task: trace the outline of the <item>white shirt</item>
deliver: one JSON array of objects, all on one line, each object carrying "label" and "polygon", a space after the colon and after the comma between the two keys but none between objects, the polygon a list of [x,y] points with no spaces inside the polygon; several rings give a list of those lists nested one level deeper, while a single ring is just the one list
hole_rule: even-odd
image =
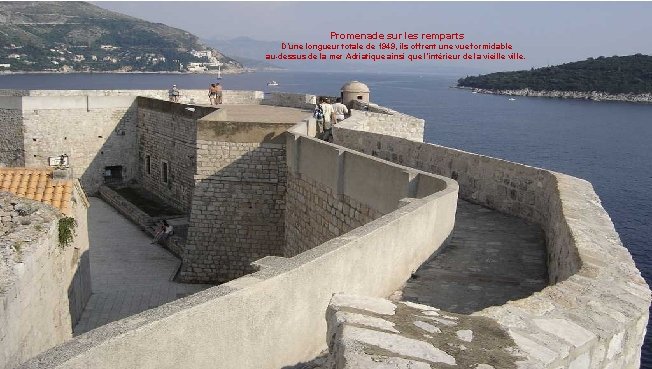
[{"label": "white shirt", "polygon": [[333,105],[333,109],[336,116],[336,119],[341,120],[343,120],[345,116],[349,111],[345,104],[340,103],[336,103]]},{"label": "white shirt", "polygon": [[323,108],[322,109],[324,116],[324,122],[326,123],[330,123],[333,112],[334,112],[332,104],[322,103],[319,105]]}]

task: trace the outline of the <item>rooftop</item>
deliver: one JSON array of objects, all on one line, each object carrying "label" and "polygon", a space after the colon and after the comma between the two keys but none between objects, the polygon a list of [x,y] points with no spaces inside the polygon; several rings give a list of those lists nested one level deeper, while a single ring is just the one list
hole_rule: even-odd
[{"label": "rooftop", "polygon": [[53,180],[53,169],[15,168],[0,168],[0,191],[10,192],[18,196],[51,205],[59,210],[66,215],[70,215],[71,211],[71,199],[73,188],[73,184],[72,180]]},{"label": "rooftop", "polygon": [[219,110],[213,114],[210,114],[207,119],[217,121],[240,122],[263,123],[294,124],[310,116],[312,112],[308,110],[295,108],[264,105],[249,105],[218,105]]}]

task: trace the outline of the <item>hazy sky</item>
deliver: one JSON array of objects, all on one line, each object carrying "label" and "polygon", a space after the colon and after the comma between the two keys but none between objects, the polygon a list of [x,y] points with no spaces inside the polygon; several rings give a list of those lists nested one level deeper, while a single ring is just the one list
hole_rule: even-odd
[{"label": "hazy sky", "polygon": [[189,31],[204,39],[228,39],[241,36],[270,41],[327,41],[329,32],[452,32],[465,33],[467,41],[480,42],[509,42],[526,56],[527,60],[510,64],[504,69],[529,68],[585,59],[589,57],[636,54],[652,54],[652,2],[132,2],[93,2],[98,6],[154,22],[160,22]]}]

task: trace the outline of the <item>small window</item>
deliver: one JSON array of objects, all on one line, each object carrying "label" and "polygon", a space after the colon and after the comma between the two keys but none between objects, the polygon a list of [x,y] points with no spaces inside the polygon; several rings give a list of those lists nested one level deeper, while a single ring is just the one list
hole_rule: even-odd
[{"label": "small window", "polygon": [[145,160],[146,172],[147,174],[151,174],[151,159],[150,155],[146,155]]},{"label": "small window", "polygon": [[167,162],[163,161],[162,164],[162,169],[161,176],[162,182],[167,183],[168,183],[169,171],[169,166]]},{"label": "small window", "polygon": [[110,184],[121,183],[123,179],[123,167],[121,166],[106,166],[104,172],[104,182]]}]

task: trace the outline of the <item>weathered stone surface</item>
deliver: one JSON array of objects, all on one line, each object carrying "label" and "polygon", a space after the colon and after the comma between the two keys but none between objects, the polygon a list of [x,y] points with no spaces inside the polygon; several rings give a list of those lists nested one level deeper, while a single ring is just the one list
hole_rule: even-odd
[{"label": "weathered stone surface", "polygon": [[576,347],[580,347],[596,337],[594,334],[569,320],[561,319],[534,319],[534,323],[542,330],[559,337]]},{"label": "weathered stone surface", "polygon": [[370,316],[342,311],[335,313],[334,317],[338,321],[334,324],[340,325],[345,324],[350,324],[359,326],[363,326],[376,329],[390,332],[395,333],[399,333],[394,327],[394,323],[390,322],[386,320]]},{"label": "weathered stone surface", "polygon": [[434,326],[431,324],[421,321],[416,321],[415,320],[414,325],[430,333],[441,333],[441,331],[438,327]]},{"label": "weathered stone surface", "polygon": [[385,299],[363,296],[355,295],[337,294],[332,297],[330,305],[335,309],[348,308],[384,315],[393,315],[396,308],[396,305]]},{"label": "weathered stone surface", "polygon": [[354,327],[345,327],[343,335],[349,340],[354,340],[364,344],[373,345],[399,355],[424,360],[433,363],[443,363],[451,365],[455,365],[455,358],[449,355],[445,352],[425,342],[403,337],[403,336]]},{"label": "weathered stone surface", "polygon": [[456,332],[458,338],[463,341],[468,342],[472,342],[473,336],[473,332],[470,330],[460,330]]},{"label": "weathered stone surface", "polygon": [[342,365],[347,368],[366,369],[431,369],[431,367],[428,363],[396,357],[375,355],[368,355],[363,353],[353,352],[348,352],[344,358],[344,363]]},{"label": "weathered stone surface", "polygon": [[448,366],[454,360],[456,366],[463,368],[472,368],[480,364],[492,362],[502,369],[516,368],[519,357],[516,353],[516,345],[505,331],[499,329],[497,323],[485,318],[465,316],[441,311],[442,315],[448,317],[449,322],[456,321],[457,328],[431,321],[418,320],[418,318],[432,318],[421,314],[425,312],[434,312],[425,305],[398,303],[394,315],[382,315],[366,310],[359,313],[371,317],[382,316],[384,320],[391,322],[397,334],[387,333],[371,326],[360,327],[360,325],[336,320],[336,316],[347,309],[353,303],[342,303],[343,300],[355,299],[354,295],[336,294],[331,301],[327,315],[328,323],[328,334],[331,362],[335,363],[335,369],[353,369],[349,361],[340,359],[355,356],[366,356],[378,361],[379,365],[385,365],[388,358],[398,356],[408,359],[427,361],[435,368],[440,367],[433,360],[433,356],[448,359]]}]

